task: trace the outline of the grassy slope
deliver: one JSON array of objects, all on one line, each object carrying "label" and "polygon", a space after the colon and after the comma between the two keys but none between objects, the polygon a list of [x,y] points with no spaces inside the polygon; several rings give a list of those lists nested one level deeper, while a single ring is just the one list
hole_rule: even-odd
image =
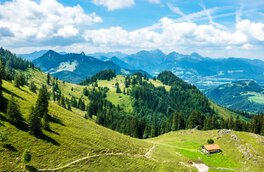
[{"label": "grassy slope", "polygon": [[[218,167],[231,168],[237,171],[241,171],[241,170],[258,172],[264,169],[264,147],[263,143],[264,141],[264,137],[259,136],[254,134],[242,132],[233,132],[229,134],[224,135],[221,137],[216,130],[210,131],[198,131],[186,130],[182,131],[173,132],[154,138],[148,139],[149,143],[154,143],[157,145],[155,150],[152,156],[160,161],[167,161],[175,163],[185,162],[189,160],[194,161],[194,162],[199,160],[211,167],[210,171],[218,171],[212,167]],[[223,149],[223,153],[211,155],[211,156],[206,155],[200,152],[201,145],[206,144],[207,140],[211,138],[214,139],[217,144]],[[240,139],[238,140],[232,139],[230,135],[234,134]],[[243,152],[248,152],[247,156],[243,156]],[[246,158],[250,157],[250,153],[252,156],[249,160]]]},{"label": "grassy slope", "polygon": [[[242,168],[244,160],[249,171],[260,171],[261,165],[263,158],[257,158],[256,162],[251,161],[246,161],[236,147],[241,145],[232,140],[229,134],[219,139],[216,131],[196,131],[192,133],[185,131],[172,132],[155,138],[144,140],[140,140],[128,137],[97,125],[92,121],[86,120],[82,117],[85,112],[75,109],[71,113],[54,103],[50,103],[49,112],[59,118],[61,122],[51,123],[51,128],[54,132],[45,132],[47,138],[43,139],[38,139],[30,135],[26,132],[18,129],[4,120],[4,114],[1,112],[0,130],[8,134],[8,143],[11,143],[17,150],[17,152],[7,151],[0,147],[0,171],[4,170],[11,171],[18,167],[18,159],[25,148],[29,148],[33,155],[31,165],[37,168],[54,168],[68,163],[80,158],[90,155],[100,154],[106,152],[125,152],[131,154],[139,154],[144,155],[151,147],[153,143],[157,145],[151,155],[154,160],[150,160],[144,157],[116,156],[102,156],[97,158],[81,161],[64,169],[70,171],[83,171],[88,169],[92,171],[148,171],[151,169],[155,171],[184,171],[195,170],[190,167],[186,167],[180,163],[186,164],[190,160],[194,161],[200,158],[207,165],[213,167],[224,167],[233,168],[238,170]],[[10,93],[14,93],[22,111],[24,118],[27,119],[30,109],[36,100],[37,95],[29,91],[28,88],[17,89],[10,83],[4,81],[3,85],[6,90],[4,92],[4,97],[10,99]],[[123,94],[116,94],[114,86],[116,79],[120,84],[121,90],[123,90],[123,76],[119,76],[110,81],[99,81],[98,85],[109,87],[108,99],[115,104],[119,104],[124,107],[131,107],[131,99],[127,96]],[[242,145],[246,143],[252,145],[260,157],[264,157],[263,146],[263,138],[247,133],[236,133],[241,140]],[[207,157],[196,150],[210,138],[213,138],[223,149],[224,153]],[[71,94],[77,97],[81,96],[83,87],[74,84],[58,82],[60,87],[67,95]],[[29,73],[38,86],[46,82],[46,78],[43,73],[35,71],[30,71]],[[214,108],[218,108],[222,115],[228,116],[230,112],[214,104]],[[162,86],[161,82],[150,80],[155,86]],[[165,86],[168,91],[170,86]],[[71,90],[72,86],[74,89],[73,93]]]},{"label": "grassy slope", "polygon": [[[11,171],[17,168],[18,164],[17,158],[20,157],[24,149],[28,148],[33,154],[31,165],[37,168],[52,168],[66,164],[78,158],[82,158],[88,154],[92,155],[109,151],[110,152],[127,152],[133,154],[144,154],[151,147],[151,143],[147,144],[143,141],[125,136],[109,129],[104,128],[96,124],[62,108],[54,103],[50,103],[49,109],[49,113],[57,117],[61,122],[51,123],[51,128],[53,132],[45,132],[46,137],[41,139],[36,138],[28,134],[28,132],[18,129],[4,120],[5,116],[2,112],[1,115],[0,130],[7,134],[8,134],[8,143],[12,144],[17,151],[10,151],[0,148],[0,171],[6,170]],[[27,119],[30,111],[30,107],[35,103],[37,95],[31,92],[26,88],[19,89],[14,87],[12,83],[3,81],[3,87],[5,88],[4,95],[5,99],[10,99],[10,93],[15,94],[15,99],[19,104],[24,118]],[[130,168],[138,168],[137,164],[144,169],[144,164],[153,166],[157,168],[163,168],[163,164],[159,167],[156,162],[151,161],[145,158],[137,158],[133,157],[123,158],[116,158],[109,161],[109,157],[103,158],[104,157],[95,160],[108,165],[109,169],[113,170],[121,166],[110,166],[109,162],[113,161],[117,164],[127,164],[127,161],[135,165]],[[95,169],[103,168],[98,165],[92,162],[88,164]],[[69,168],[72,170],[79,167],[74,165]]]}]

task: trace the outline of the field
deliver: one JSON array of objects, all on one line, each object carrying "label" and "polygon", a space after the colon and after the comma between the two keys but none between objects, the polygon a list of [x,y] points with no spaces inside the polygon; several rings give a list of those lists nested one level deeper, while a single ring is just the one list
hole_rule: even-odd
[{"label": "field", "polygon": [[[149,142],[156,145],[155,151],[153,152],[152,157],[160,161],[169,162],[176,164],[185,163],[189,161],[200,163],[203,163],[209,166],[209,171],[217,171],[220,169],[226,169],[237,171],[262,171],[264,167],[264,147],[263,145],[264,137],[259,136],[252,134],[241,132],[235,132],[220,134],[215,130],[209,131],[187,130],[182,131],[172,132],[171,133],[165,134],[156,138],[152,138],[147,140]],[[223,152],[221,153],[210,155],[210,156],[201,152],[201,146],[208,143],[207,142],[208,139],[212,139],[221,147]],[[186,164],[187,166],[190,164]]]},{"label": "field", "polygon": [[252,92],[250,92],[247,94],[251,96],[248,97],[249,101],[261,104],[264,104],[264,95],[260,93]]}]

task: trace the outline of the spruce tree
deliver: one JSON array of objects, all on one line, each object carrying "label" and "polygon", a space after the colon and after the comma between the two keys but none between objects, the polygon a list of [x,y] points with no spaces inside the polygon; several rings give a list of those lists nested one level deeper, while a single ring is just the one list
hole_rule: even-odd
[{"label": "spruce tree", "polygon": [[121,93],[121,90],[119,86],[119,83],[117,83],[115,84],[116,88],[116,93]]},{"label": "spruce tree", "polygon": [[31,81],[29,87],[30,91],[34,92],[35,93],[36,93],[37,87],[34,82],[35,81]]},{"label": "spruce tree", "polygon": [[41,89],[39,91],[38,98],[36,104],[36,110],[37,108],[39,112],[39,116],[42,118],[45,114],[48,114],[48,109],[49,101],[48,103],[49,97],[49,93],[48,95],[47,87],[43,85]]},{"label": "spruce tree", "polygon": [[63,106],[61,107],[66,108],[66,104],[65,100],[64,95],[62,95],[60,101],[60,106]]},{"label": "spruce tree", "polygon": [[31,112],[29,116],[28,126],[29,128],[29,133],[36,136],[40,136],[42,134],[41,125],[41,119],[39,115],[38,109],[37,109],[34,107],[32,107]]},{"label": "spruce tree", "polygon": [[49,96],[46,86],[43,85],[41,89],[39,91],[38,100],[37,98],[36,106],[35,106],[37,115],[39,118],[43,118],[42,123],[43,123],[43,127],[45,130],[49,130],[49,120],[48,109],[49,101],[48,103],[49,97]]},{"label": "spruce tree", "polygon": [[3,99],[2,92],[2,79],[0,75],[0,106],[2,106]]},{"label": "spruce tree", "polygon": [[12,94],[11,98],[8,103],[7,108],[7,114],[6,112],[7,118],[8,120],[13,123],[17,123],[23,120],[21,112],[20,112],[18,104],[15,101],[13,96]]},{"label": "spruce tree", "polygon": [[50,85],[50,74],[48,72],[47,77],[47,84]]}]

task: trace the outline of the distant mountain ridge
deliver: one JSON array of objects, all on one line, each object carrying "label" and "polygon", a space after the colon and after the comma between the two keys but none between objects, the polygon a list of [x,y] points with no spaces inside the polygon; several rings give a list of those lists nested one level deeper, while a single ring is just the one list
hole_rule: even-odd
[{"label": "distant mountain ridge", "polygon": [[247,79],[253,79],[259,82],[264,82],[264,61],[259,60],[255,59],[255,60],[240,58],[221,58],[215,59],[207,57],[202,56],[197,53],[193,53],[189,55],[185,55],[175,52],[170,53],[167,55],[158,49],[153,51],[141,51],[135,54],[130,55],[122,59],[125,62],[131,66],[144,70],[153,75],[156,75],[160,72],[166,70],[172,71],[175,74],[186,81],[195,85],[201,89],[205,89],[225,83],[236,80]]},{"label": "distant mountain ridge", "polygon": [[[215,59],[207,57],[204,57],[197,53],[193,53],[189,55],[181,54],[177,52],[172,52],[168,54],[163,53],[161,50],[157,49],[158,50],[147,51],[143,50],[138,52],[134,54],[128,55],[119,52],[99,53],[95,53],[85,56],[94,57],[94,59],[102,61],[108,65],[112,62],[116,65],[122,68],[132,70],[138,69],[143,70],[154,76],[163,71],[166,70],[172,71],[173,73],[189,83],[196,85],[199,89],[204,90],[223,84],[233,81],[247,79],[253,79],[259,82],[264,82],[264,61],[230,57],[231,58],[221,58]],[[65,66],[74,66],[73,60],[70,64],[61,64]],[[67,70],[63,70],[63,75],[68,75]],[[45,64],[41,66],[45,69]]]},{"label": "distant mountain ridge", "polygon": [[63,55],[51,50],[50,50],[45,53],[45,54],[38,58],[32,61],[38,67],[45,72],[48,72],[57,77],[65,81],[77,83],[80,82],[89,76],[93,75],[98,72],[104,70],[108,69],[112,69],[116,71],[117,74],[129,74],[137,72],[140,72],[145,73],[144,71],[138,70],[132,70],[123,68],[119,66],[113,62],[109,60],[107,61],[102,61],[93,57],[89,56],[87,56],[83,53],[80,54],[72,53],[67,54]]},{"label": "distant mountain ridge", "polygon": [[254,113],[259,113],[264,112],[264,88],[252,80],[243,80],[239,81],[233,82],[226,84],[224,84],[212,89],[208,90],[205,92],[208,97],[213,100],[217,103],[228,108],[236,110],[241,110]]}]

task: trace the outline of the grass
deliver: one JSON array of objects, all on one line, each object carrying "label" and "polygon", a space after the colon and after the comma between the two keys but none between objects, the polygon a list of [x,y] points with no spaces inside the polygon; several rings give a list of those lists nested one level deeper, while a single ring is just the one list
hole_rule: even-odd
[{"label": "grass", "polygon": [[[65,171],[85,171],[89,169],[91,171],[190,171],[196,171],[194,168],[188,165],[188,161],[195,161],[200,160],[210,167],[221,167],[232,168],[239,172],[243,169],[257,172],[264,168],[263,163],[264,154],[263,137],[248,133],[240,132],[234,132],[240,140],[239,142],[232,139],[229,134],[219,138],[217,131],[199,131],[189,132],[191,130],[171,132],[158,137],[144,140],[135,139],[95,124],[93,120],[87,120],[83,118],[84,112],[78,109],[73,108],[72,112],[65,109],[50,101],[49,110],[49,114],[53,114],[54,118],[50,124],[51,132],[44,131],[44,136],[38,139],[27,132],[26,125],[31,106],[35,104],[37,98],[37,94],[30,92],[28,87],[16,88],[9,82],[3,81],[3,85],[4,89],[3,94],[6,100],[11,99],[11,94],[14,94],[15,99],[19,105],[25,121],[23,126],[17,127],[6,121],[4,112],[0,112],[0,131],[7,134],[8,139],[5,143],[11,144],[14,150],[9,150],[0,146],[0,171],[21,171],[19,159],[25,149],[29,149],[32,154],[32,160],[29,165],[36,169],[47,168],[55,168],[66,164],[80,158],[90,155],[102,154],[106,152],[125,153],[133,155],[141,155],[140,157],[134,156],[102,156],[95,158],[81,161],[66,168]],[[110,81],[98,81],[99,86],[106,86],[110,88],[107,98],[113,103],[125,108],[129,111],[132,110],[131,103],[132,100],[126,95],[116,93],[114,85],[118,80],[122,91],[123,87],[124,76],[118,76]],[[210,156],[205,155],[200,152],[201,145],[205,144],[209,138],[215,139],[213,140],[222,147],[223,153]],[[67,83],[59,82],[59,86],[66,96],[73,95],[78,97],[82,94],[83,86]],[[37,71],[28,71],[28,75],[32,76],[31,80],[34,80],[39,88],[41,84],[46,82],[46,75]],[[221,114],[226,118],[231,112],[212,103],[212,105]],[[238,149],[244,147],[254,156],[248,161]],[[152,160],[144,157],[145,153],[149,151],[153,144],[156,145],[151,154]],[[156,86],[163,86],[157,81],[149,80]],[[215,169],[210,169],[210,171],[218,171]],[[84,98],[87,104],[88,99]],[[170,86],[165,86],[167,90]],[[181,164],[187,164],[187,167]]]},{"label": "grass", "polygon": [[[10,151],[0,146],[0,171],[21,171],[21,164],[19,159],[25,149],[29,149],[32,154],[32,159],[29,165],[30,165],[32,169],[53,168],[63,165],[88,155],[92,155],[101,154],[107,152],[123,152],[131,154],[138,154],[143,155],[151,148],[152,144],[141,140],[129,137],[96,124],[92,121],[84,119],[78,110],[72,112],[62,108],[55,103],[50,102],[49,107],[49,114],[53,115],[55,119],[50,124],[52,132],[44,131],[44,136],[40,138],[36,138],[28,133],[26,128],[22,129],[11,124],[5,120],[5,115],[2,111],[0,114],[0,130],[7,135],[8,139],[5,143],[11,144],[14,149]],[[108,171],[149,171],[150,168],[160,171],[167,171],[171,169],[178,172],[177,168],[184,169],[186,167],[179,167],[154,161],[143,157],[104,157],[96,158],[92,160],[82,161],[76,164],[70,166],[65,170],[72,171],[80,171],[90,169],[97,171],[104,169]],[[11,93],[14,94],[15,100],[19,105],[26,123],[29,115],[31,106],[35,104],[37,98],[37,94],[30,92],[27,87],[23,87],[20,89],[14,87],[12,83],[3,81],[3,86],[4,90],[3,94],[6,100],[11,99]]]},{"label": "grass", "polygon": [[[53,167],[70,162],[76,159],[87,155],[88,153],[93,154],[109,151],[118,152],[124,152],[126,151],[132,153],[142,154],[148,150],[151,145],[141,141],[118,133],[100,126],[91,121],[85,119],[78,114],[66,110],[56,104],[51,102],[49,106],[49,113],[54,115],[58,120],[50,124],[53,132],[43,132],[47,137],[39,139],[32,136],[27,132],[19,129],[4,120],[5,115],[1,112],[1,123],[0,130],[8,135],[8,143],[12,145],[17,151],[7,151],[6,149],[0,148],[1,155],[0,158],[0,171],[13,171],[18,164],[17,160],[21,155],[24,149],[28,148],[32,152],[33,156],[31,164],[35,167],[40,168]],[[12,83],[4,81],[2,86],[5,88],[4,95],[5,99],[10,99],[10,93],[15,94],[15,100],[19,103],[24,119],[27,119],[30,112],[30,107],[35,103],[37,96],[36,94],[32,93],[26,88],[19,89],[14,87]]]},{"label": "grass", "polygon": [[260,93],[252,92],[250,92],[247,94],[251,96],[248,97],[249,101],[254,102],[260,104],[264,104],[264,95]]},{"label": "grass", "polygon": [[[210,105],[212,109],[214,109],[215,112],[225,119],[227,119],[231,117],[232,116],[234,118],[238,117],[237,116],[237,114],[236,113],[229,110],[224,107],[222,107],[218,105],[212,101],[210,101]],[[243,120],[247,121],[248,119],[242,116],[240,116],[242,120]]]},{"label": "grass", "polygon": [[[153,157],[159,160],[164,161],[169,161],[174,163],[178,163],[181,161],[185,162],[188,160],[197,161],[201,161],[210,167],[218,167],[231,168],[236,170],[234,171],[240,171],[246,168],[248,172],[249,171],[261,171],[264,167],[264,145],[259,143],[264,141],[263,137],[248,133],[242,132],[233,132],[239,139],[239,141],[232,139],[230,134],[225,135],[222,137],[219,136],[218,132],[214,130],[210,131],[198,131],[187,130],[183,131],[172,132],[155,138],[147,139],[151,143],[155,143],[157,146],[154,153],[153,152]],[[205,154],[200,151],[202,145],[207,144],[207,140],[211,138],[214,139],[217,144],[222,148],[223,152],[209,156]],[[242,147],[246,147],[247,150],[253,155],[251,159],[247,160],[247,157],[242,154],[241,151]],[[209,171],[214,171],[213,168]]]}]

